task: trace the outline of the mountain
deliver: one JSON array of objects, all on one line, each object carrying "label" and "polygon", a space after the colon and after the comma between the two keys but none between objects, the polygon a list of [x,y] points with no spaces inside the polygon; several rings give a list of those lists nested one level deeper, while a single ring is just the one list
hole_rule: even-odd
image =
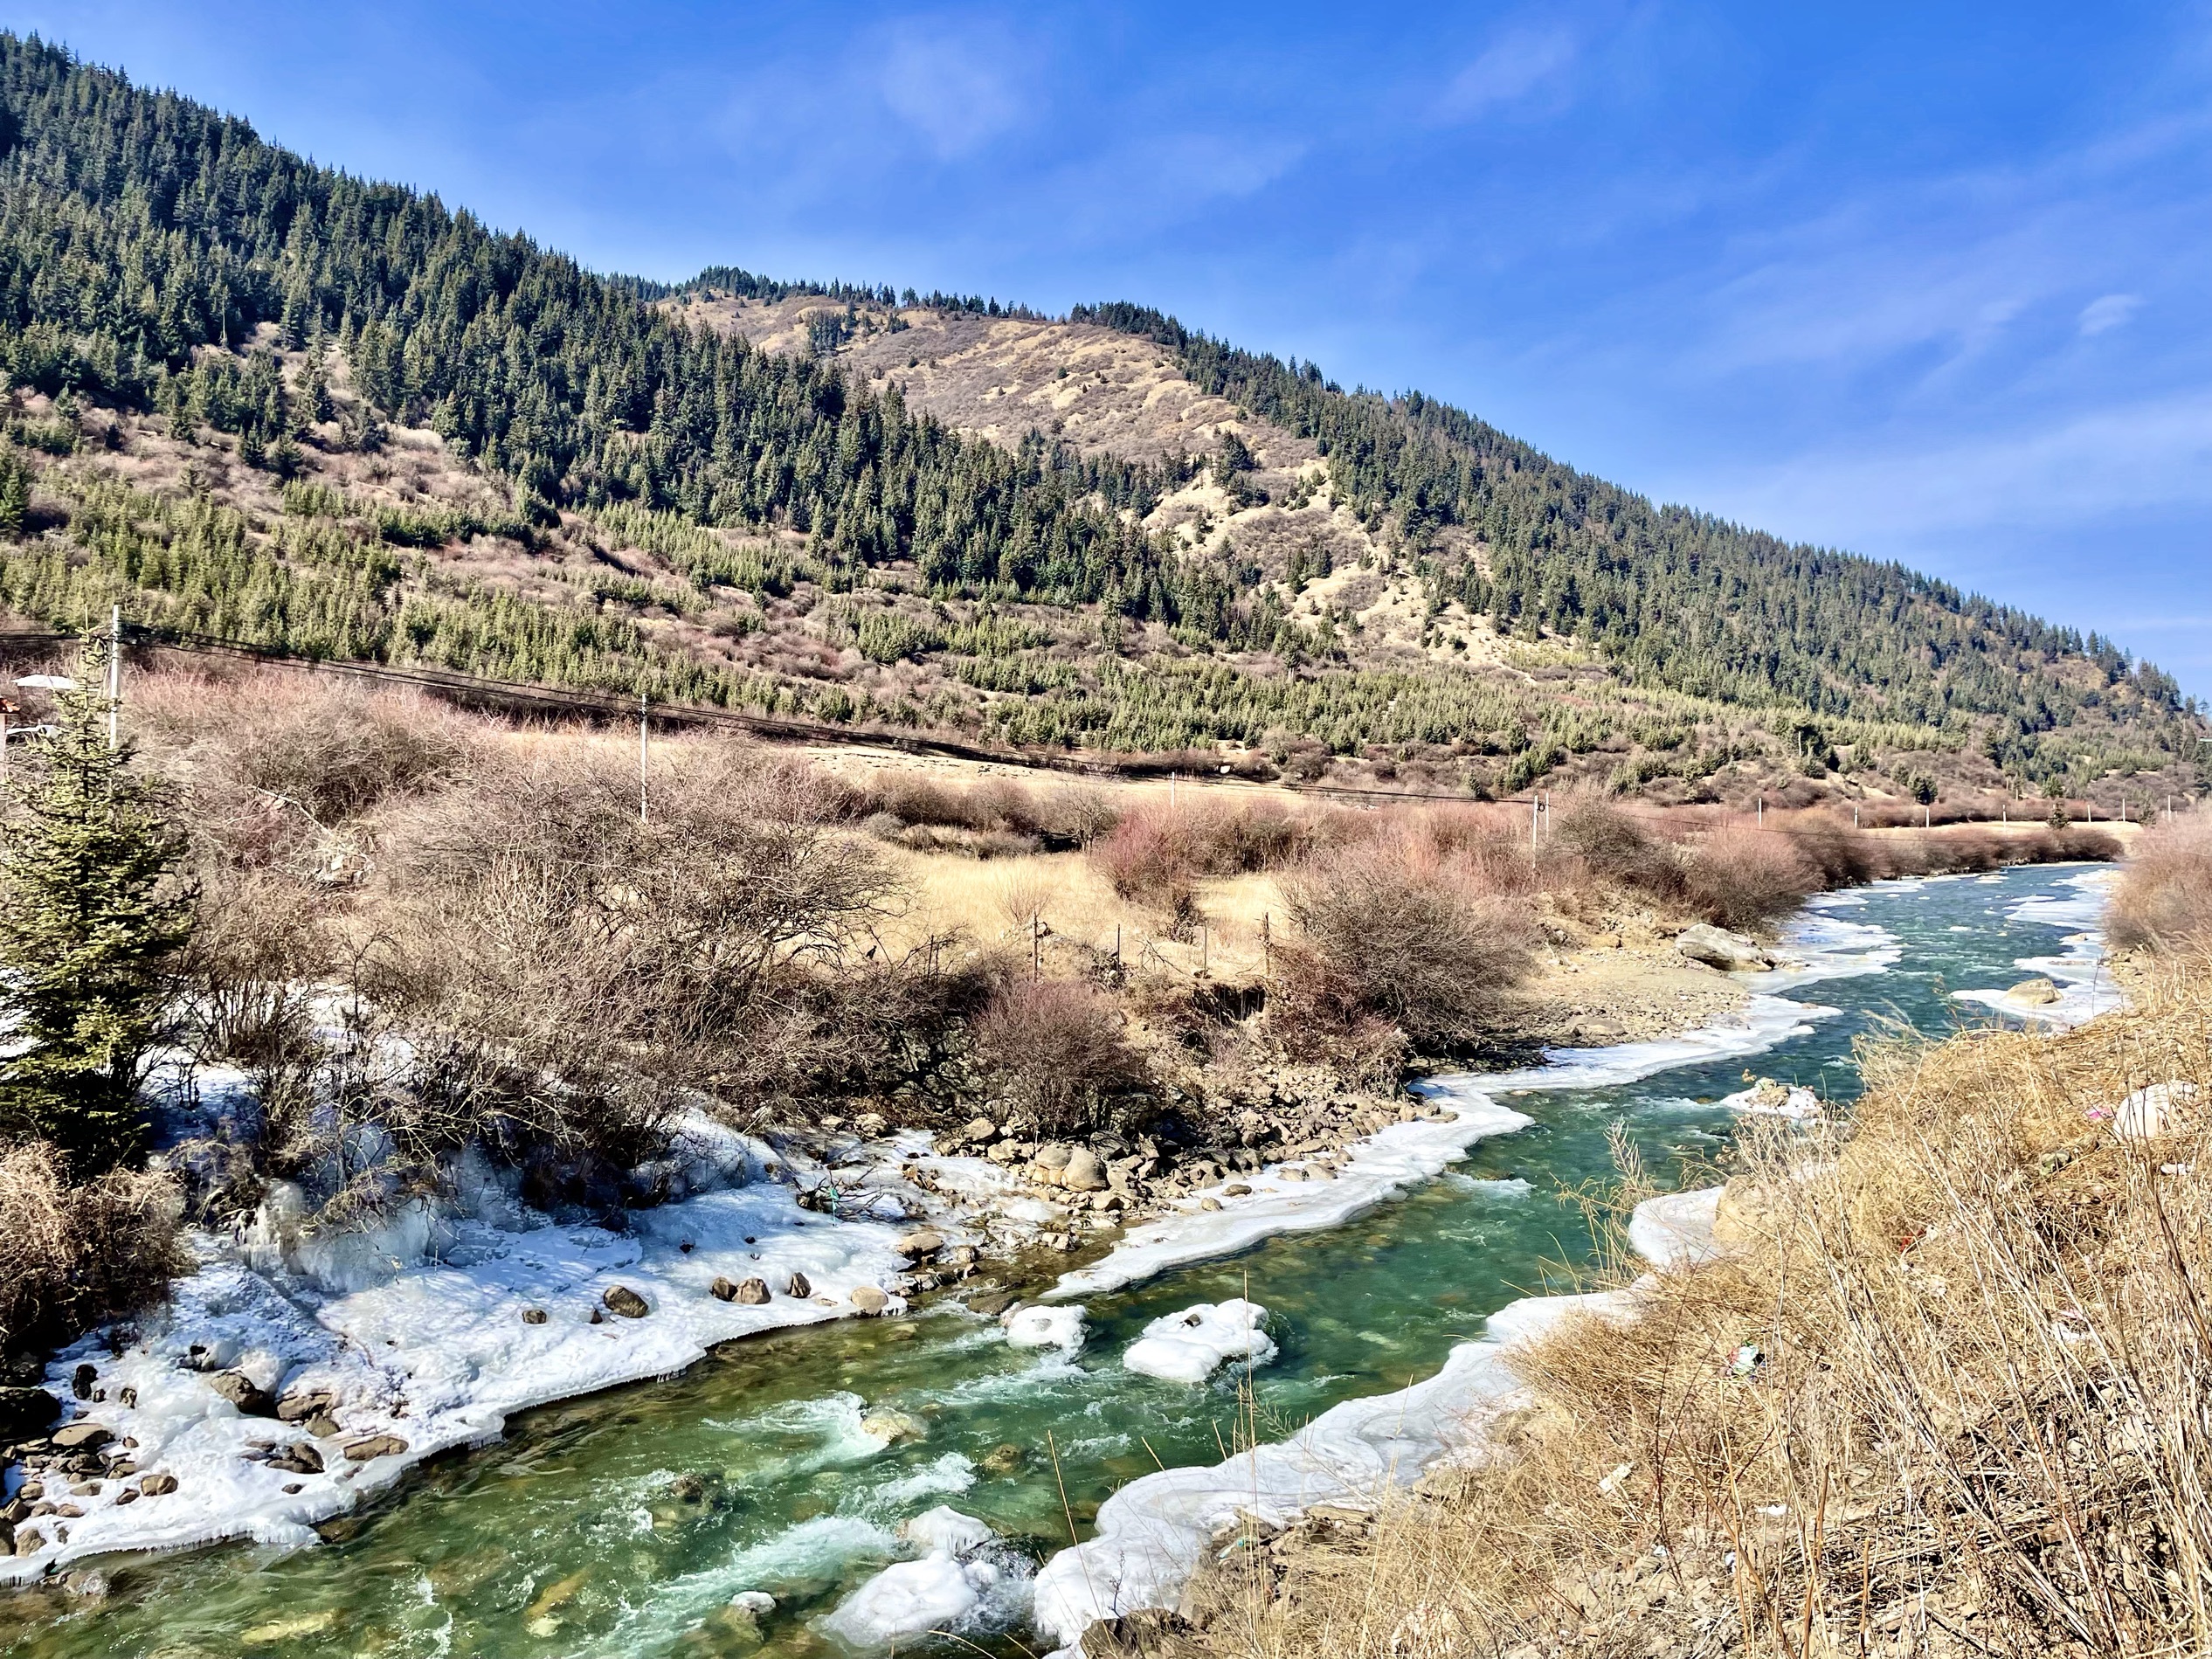
[{"label": "mountain", "polygon": [[1493,793],[1585,780],[1671,798],[1740,795],[2191,789],[2204,718],[2167,676],[2110,646],[1889,564],[1789,543],[1588,478],[1443,404],[1340,389],[1314,367],[1240,350],[1137,306],[1103,304],[1055,319],[971,298],[778,282],[722,268],[677,287],[598,274],[423,194],[315,166],[214,111],[13,36],[0,38],[0,356],[12,383],[0,486],[0,605],[24,619],[75,624],[117,602],[139,624],[298,653],[405,663],[871,728],[1127,754],[1200,750],[1224,764]]}]

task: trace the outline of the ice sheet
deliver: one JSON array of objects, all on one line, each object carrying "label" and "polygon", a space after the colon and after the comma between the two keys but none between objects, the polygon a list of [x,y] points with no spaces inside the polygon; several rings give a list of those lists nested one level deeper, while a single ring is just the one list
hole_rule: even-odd
[{"label": "ice sheet", "polygon": [[1203,1384],[1218,1368],[1235,1358],[1258,1366],[1275,1358],[1278,1346],[1265,1330],[1266,1309],[1240,1297],[1217,1303],[1201,1303],[1148,1323],[1142,1336],[1124,1351],[1123,1365],[1127,1371],[1191,1385]]},{"label": "ice sheet", "polygon": [[[1169,1469],[1141,1477],[1114,1494],[1098,1511],[1093,1539],[1055,1554],[1037,1574],[1033,1593],[1033,1621],[1067,1654],[1074,1653],[1088,1624],[1145,1607],[1172,1607],[1215,1532],[1243,1511],[1277,1524],[1320,1503],[1371,1503],[1380,1487],[1408,1485],[1440,1457],[1476,1450],[1497,1418],[1515,1405],[1524,1391],[1506,1364],[1505,1351],[1579,1311],[1616,1319],[1635,1317],[1634,1289],[1588,1295],[1524,1298],[1490,1316],[1483,1338],[1455,1346],[1437,1374],[1404,1390],[1341,1403],[1285,1441],[1262,1445],[1217,1465]],[[1661,1267],[1712,1253],[1711,1219],[1720,1189],[1646,1200],[1632,1217],[1631,1242]]]},{"label": "ice sheet", "polygon": [[[521,1228],[464,1215],[403,1230],[404,1246],[436,1235],[439,1256],[423,1259],[369,1248],[394,1241],[391,1227],[357,1246],[287,1250],[273,1226],[259,1241],[195,1234],[198,1268],[176,1283],[169,1311],[139,1322],[137,1344],[113,1358],[97,1332],[63,1352],[48,1371],[49,1386],[81,1417],[140,1442],[133,1455],[141,1475],[174,1474],[178,1490],[116,1505],[123,1483],[109,1482],[44,1550],[0,1559],[0,1582],[26,1580],[58,1563],[106,1551],[165,1549],[238,1535],[279,1545],[313,1543],[312,1524],[347,1510],[439,1451],[495,1439],[513,1412],[685,1369],[716,1344],[761,1331],[854,1315],[853,1289],[889,1282],[900,1267],[895,1224],[835,1220],[800,1210],[792,1187],[762,1181],[638,1213],[630,1235],[517,1212]],[[240,1414],[195,1365],[259,1370],[264,1386],[329,1388],[344,1435],[315,1441],[326,1466],[319,1476],[277,1470],[249,1456],[252,1441],[313,1441],[304,1427]],[[724,1303],[709,1294],[715,1278],[764,1278],[773,1292],[765,1306]],[[374,1434],[404,1440],[405,1450],[354,1462],[341,1451],[344,1441]],[[643,1297],[650,1313],[632,1320],[604,1310],[602,1294],[619,1283]],[[69,1400],[69,1375],[89,1360],[107,1400],[80,1406]],[[812,1281],[808,1299],[784,1294],[794,1271]],[[525,1310],[543,1310],[544,1324],[524,1324]]]}]

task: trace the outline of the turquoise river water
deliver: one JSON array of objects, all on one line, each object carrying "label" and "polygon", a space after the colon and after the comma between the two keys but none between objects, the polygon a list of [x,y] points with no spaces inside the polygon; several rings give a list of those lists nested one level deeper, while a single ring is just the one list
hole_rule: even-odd
[{"label": "turquoise river water", "polygon": [[[2069,870],[2043,868],[1867,888],[1826,913],[1888,930],[1903,950],[1889,969],[1807,985],[1792,999],[1836,1012],[1764,1054],[1664,1071],[1631,1084],[1503,1096],[1536,1122],[1478,1144],[1445,1176],[1330,1232],[1283,1238],[1088,1303],[1089,1341],[1075,1358],[1009,1348],[996,1324],[944,1304],[901,1320],[846,1321],[734,1344],[681,1377],[554,1406],[514,1421],[501,1444],[437,1463],[335,1528],[321,1546],[282,1553],[236,1544],[107,1567],[113,1593],[92,1605],[49,1589],[0,1597],[0,1654],[113,1659],[212,1659],[245,1654],[496,1656],[501,1659],[842,1654],[814,1621],[890,1559],[899,1522],[944,1503],[989,1522],[1032,1558],[1066,1544],[1114,1489],[1157,1466],[1218,1462],[1236,1434],[1235,1379],[1194,1389],[1123,1372],[1119,1355],[1146,1321],[1192,1303],[1244,1294],[1269,1309],[1282,1354],[1255,1378],[1264,1432],[1425,1376],[1503,1303],[1560,1283],[1558,1263],[1585,1263],[1591,1242],[1560,1188],[1608,1177],[1607,1125],[1624,1122],[1662,1185],[1702,1184],[1727,1151],[1734,1117],[1714,1102],[1742,1087],[1745,1069],[1807,1084],[1836,1102],[1856,1094],[1852,1041],[1887,1017],[1932,1032],[1988,1015],[1950,999],[1953,990],[2014,983],[2017,959],[2056,952],[2061,930],[2012,914],[2024,899],[2079,897]],[[1037,1642],[1020,1621],[904,1651],[1019,1653]],[[863,1408],[910,1414],[927,1436],[887,1447],[858,1429]],[[765,1591],[778,1605],[757,1621],[731,1598]],[[1068,1512],[1047,1451],[1048,1432],[1065,1483]]]}]

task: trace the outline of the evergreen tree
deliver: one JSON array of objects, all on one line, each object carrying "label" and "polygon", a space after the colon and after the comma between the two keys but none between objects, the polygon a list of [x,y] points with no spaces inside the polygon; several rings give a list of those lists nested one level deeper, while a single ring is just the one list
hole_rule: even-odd
[{"label": "evergreen tree", "polygon": [[192,893],[175,874],[184,844],[156,787],[133,770],[130,747],[107,743],[106,651],[93,646],[83,656],[80,688],[61,695],[58,731],[37,746],[29,779],[17,785],[0,830],[0,1024],[9,1052],[0,1061],[0,1133],[43,1137],[62,1147],[81,1175],[109,1167],[139,1150],[143,1126],[135,1099],[142,1060],[151,1043],[162,992],[162,966],[183,941],[192,920]]}]

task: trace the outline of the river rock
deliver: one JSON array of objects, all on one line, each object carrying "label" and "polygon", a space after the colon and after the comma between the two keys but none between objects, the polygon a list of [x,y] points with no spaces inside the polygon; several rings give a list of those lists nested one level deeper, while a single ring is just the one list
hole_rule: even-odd
[{"label": "river rock", "polygon": [[1109,1185],[1107,1172],[1103,1160],[1088,1147],[1076,1147],[1072,1150],[1062,1172],[1061,1184],[1073,1191],[1095,1192],[1105,1189]]},{"label": "river rock", "polygon": [[733,1295],[729,1299],[737,1304],[757,1306],[767,1304],[771,1299],[770,1290],[765,1280],[753,1275],[736,1285]]},{"label": "river rock", "polygon": [[274,1414],[280,1421],[290,1423],[303,1422],[309,1419],[328,1414],[335,1409],[337,1400],[334,1391],[326,1387],[301,1387],[287,1390],[277,1401]]},{"label": "river rock", "polygon": [[308,1433],[320,1439],[335,1438],[342,1432],[341,1426],[335,1417],[328,1414],[321,1414],[307,1421],[303,1426]]},{"label": "river rock", "polygon": [[143,1476],[140,1478],[138,1490],[145,1497],[155,1497],[173,1493],[179,1488],[176,1476],[165,1471]]},{"label": "river rock", "polygon": [[859,1426],[861,1433],[887,1444],[892,1444],[909,1440],[916,1441],[926,1439],[927,1430],[920,1420],[909,1414],[894,1410],[873,1412],[863,1417]]},{"label": "river rock", "polygon": [[997,1475],[1008,1475],[1020,1470],[1027,1462],[1027,1454],[1020,1445],[1006,1441],[993,1448],[981,1459],[981,1465],[987,1472]]},{"label": "river rock", "polygon": [[2061,992],[2050,978],[2041,976],[2030,978],[2011,987],[2005,994],[2008,1000],[2028,1006],[2047,1006],[2060,1001]]},{"label": "river rock", "polygon": [[627,1286],[618,1284],[607,1289],[601,1299],[607,1310],[625,1318],[637,1319],[645,1317],[650,1311],[650,1306],[640,1295]]},{"label": "river rock", "polygon": [[342,1448],[345,1457],[350,1462],[363,1462],[383,1456],[404,1454],[408,1448],[408,1442],[401,1437],[388,1433],[362,1436],[346,1442]]},{"label": "river rock", "polygon": [[242,1414],[252,1416],[275,1416],[276,1402],[267,1391],[240,1371],[225,1371],[210,1379],[209,1386],[218,1395],[232,1403]]},{"label": "river rock", "polygon": [[93,1451],[112,1441],[114,1437],[111,1431],[95,1423],[82,1421],[68,1424],[52,1433],[50,1441],[56,1449],[65,1451]]},{"label": "river rock", "polygon": [[32,1386],[0,1386],[0,1441],[13,1441],[32,1436],[47,1427],[60,1414],[60,1402],[42,1388]]},{"label": "river rock", "polygon": [[795,1299],[807,1299],[812,1296],[813,1290],[810,1280],[802,1273],[793,1272],[787,1283],[785,1294]]},{"label": "river rock", "polygon": [[284,1472],[309,1475],[324,1473],[325,1464],[320,1451],[308,1442],[296,1442],[283,1448],[267,1460],[267,1467]]},{"label": "river rock", "polygon": [[988,1117],[979,1116],[967,1123],[957,1137],[959,1143],[972,1145],[986,1145],[997,1139],[1000,1132],[999,1126]]},{"label": "river rock", "polygon": [[1676,942],[1677,952],[1688,959],[1728,971],[1766,971],[1773,967],[1772,960],[1754,942],[1743,935],[1701,923],[1683,930]]},{"label": "river rock", "polygon": [[1052,1143],[1039,1146],[1032,1161],[1042,1169],[1055,1171],[1064,1170],[1068,1167],[1076,1149],[1066,1144]]},{"label": "river rock", "polygon": [[901,1237],[893,1246],[899,1255],[918,1261],[929,1259],[944,1248],[946,1241],[942,1234],[932,1230],[923,1229]]},{"label": "river rock", "polygon": [[545,1310],[539,1308],[529,1308],[523,1310],[521,1317],[523,1324],[532,1325],[543,1325],[548,1322],[548,1315]]},{"label": "river rock", "polygon": [[854,1288],[851,1294],[851,1301],[859,1310],[865,1314],[880,1314],[888,1307],[889,1299],[887,1294],[879,1288],[872,1285],[861,1285]]},{"label": "river rock", "polygon": [[72,1392],[74,1398],[81,1401],[92,1400],[97,1379],[97,1368],[90,1363],[83,1363],[75,1367],[72,1380]]}]

